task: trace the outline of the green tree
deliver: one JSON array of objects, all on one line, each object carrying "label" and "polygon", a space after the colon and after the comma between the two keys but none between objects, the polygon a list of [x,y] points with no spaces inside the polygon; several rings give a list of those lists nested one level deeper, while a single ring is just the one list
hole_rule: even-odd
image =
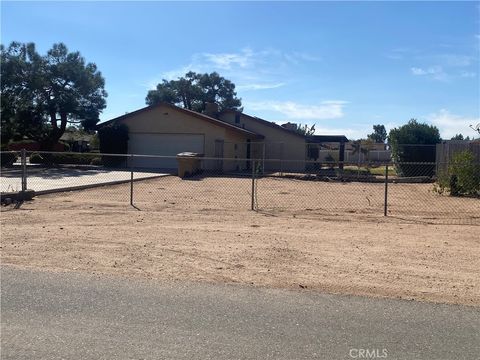
[{"label": "green tree", "polygon": [[470,141],[470,137],[468,136],[464,137],[463,134],[457,134],[450,139],[452,140],[461,140]]},{"label": "green tree", "polygon": [[373,125],[373,129],[375,131],[366,137],[376,143],[385,143],[385,142],[387,138],[387,132],[384,125],[379,124],[377,125]]},{"label": "green tree", "polygon": [[459,196],[463,195],[472,196],[480,196],[480,163],[476,158],[473,152],[469,150],[464,150],[454,153],[448,166],[447,170],[438,174],[437,183],[434,189],[439,193],[443,193],[448,190],[452,196]]},{"label": "green tree", "polygon": [[[352,155],[354,155],[358,153],[364,155],[366,163],[367,162],[369,161],[369,156],[370,152],[373,148],[374,141],[372,139],[368,138],[366,139],[359,139],[352,142]],[[359,154],[359,162],[360,160],[361,156]]]},{"label": "green tree", "polygon": [[[107,94],[104,89],[105,81],[95,64],[86,62],[79,52],[69,52],[66,46],[62,43],[56,44],[43,56],[38,54],[33,43],[24,44],[13,41],[8,47],[1,46],[1,60],[2,64],[1,73],[2,80],[1,87],[1,107],[2,125],[6,126],[10,137],[28,138],[40,142],[43,150],[51,150],[63,134],[68,124],[81,124],[85,130],[93,129],[99,120],[99,114],[106,106],[106,99]],[[2,141],[8,140],[2,137]]]},{"label": "green tree", "polygon": [[357,176],[360,177],[360,171],[362,160],[361,154],[365,155],[364,156],[364,161],[366,165],[368,172],[370,168],[370,158],[369,160],[370,152],[373,147],[374,141],[369,138],[365,139],[359,139],[352,142],[352,156],[358,154],[357,171]]},{"label": "green tree", "polygon": [[[432,176],[434,171],[434,165],[432,164],[435,160],[436,149],[435,145],[441,141],[440,134],[437,127],[424,123],[420,123],[415,119],[411,119],[407,124],[391,130],[388,137],[388,140],[392,150],[392,156],[396,163],[401,174],[405,176]],[[429,164],[407,164],[410,163],[423,163],[431,163]]]},{"label": "green tree", "polygon": [[147,95],[146,100],[147,105],[154,105],[164,101],[191,110],[202,112],[205,110],[207,103],[218,103],[220,111],[226,109],[241,110],[241,99],[236,97],[235,86],[231,81],[224,78],[215,72],[212,73],[198,74],[194,72],[188,72],[185,76],[177,79],[168,81],[164,79],[157,86],[155,90],[150,90]]},{"label": "green tree", "polygon": [[315,124],[311,125],[313,126],[308,126],[306,123],[305,125],[299,124],[297,127],[296,132],[302,135],[307,136],[313,136],[315,133]]}]

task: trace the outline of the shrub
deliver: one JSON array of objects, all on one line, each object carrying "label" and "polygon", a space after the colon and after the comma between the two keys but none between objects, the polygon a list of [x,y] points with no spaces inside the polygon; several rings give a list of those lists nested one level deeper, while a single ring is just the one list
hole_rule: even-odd
[{"label": "shrub", "polygon": [[332,154],[330,153],[326,155],[325,158],[326,165],[331,169],[333,169],[335,165],[338,160],[338,158],[337,154]]},{"label": "shrub", "polygon": [[[40,151],[41,149],[41,145],[39,142],[32,140],[20,140],[18,141],[13,141],[8,144],[8,149],[10,150],[19,151],[23,149],[24,149],[30,152],[35,151]],[[64,143],[57,142],[53,147],[52,151],[63,152],[61,151],[66,151],[66,147]]]},{"label": "shrub", "polygon": [[91,152],[92,151],[99,151],[100,147],[100,143],[98,133],[96,134],[94,134],[91,139],[89,146],[90,145]]},{"label": "shrub", "polygon": [[70,144],[69,144],[66,142],[59,142],[59,144],[63,145],[64,149],[63,151],[67,152],[71,151],[71,147]]},{"label": "shrub", "polygon": [[102,159],[101,157],[94,157],[93,159],[92,157],[90,164],[92,165],[99,166],[103,164]]},{"label": "shrub", "polygon": [[[129,131],[127,126],[123,124],[112,124],[100,128],[98,131],[98,135],[100,146],[100,152],[110,154],[126,154],[128,150]],[[126,162],[124,157],[107,156],[102,157],[103,165],[114,167],[124,165]]]},{"label": "shrub", "polygon": [[30,163],[35,164],[41,164],[50,165],[63,164],[84,165],[88,165],[92,162],[92,157],[84,154],[60,154],[46,153],[44,154],[34,153],[30,155]]},{"label": "shrub", "polygon": [[451,196],[460,196],[464,195],[471,196],[476,196],[480,195],[480,162],[476,159],[474,153],[468,150],[456,152],[453,156],[446,172],[439,174],[435,186],[435,190],[439,193],[449,192]]},{"label": "shrub", "polygon": [[36,153],[31,153],[29,157],[29,162],[32,164],[40,164],[44,162],[45,161],[44,159],[40,154]]},{"label": "shrub", "polygon": [[18,158],[18,154],[16,152],[12,151],[4,151],[2,148],[1,159],[1,166],[4,167],[12,166]]},{"label": "shrub", "polygon": [[435,145],[441,141],[439,130],[434,126],[423,123],[418,123],[416,119],[411,119],[407,124],[391,130],[389,134],[389,143],[392,148],[392,156],[397,164],[397,168],[401,176],[433,176],[435,168],[434,164],[405,164],[408,163],[418,163],[422,162],[435,163],[436,149]]}]

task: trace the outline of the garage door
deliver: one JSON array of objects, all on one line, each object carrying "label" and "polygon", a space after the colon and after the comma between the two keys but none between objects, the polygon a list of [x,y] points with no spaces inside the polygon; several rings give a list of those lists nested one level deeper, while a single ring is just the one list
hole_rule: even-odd
[{"label": "garage door", "polygon": [[[204,134],[129,134],[129,153],[134,154],[148,155],[175,156],[179,153],[184,152],[189,152],[204,153]],[[173,169],[177,167],[176,159],[148,158],[134,158],[134,166],[142,168],[158,168]]]}]

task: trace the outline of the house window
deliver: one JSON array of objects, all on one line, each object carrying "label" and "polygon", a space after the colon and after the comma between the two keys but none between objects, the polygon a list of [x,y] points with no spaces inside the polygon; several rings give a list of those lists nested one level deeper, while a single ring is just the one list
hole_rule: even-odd
[{"label": "house window", "polygon": [[238,124],[240,123],[240,115],[241,114],[237,113],[235,115],[235,123]]}]

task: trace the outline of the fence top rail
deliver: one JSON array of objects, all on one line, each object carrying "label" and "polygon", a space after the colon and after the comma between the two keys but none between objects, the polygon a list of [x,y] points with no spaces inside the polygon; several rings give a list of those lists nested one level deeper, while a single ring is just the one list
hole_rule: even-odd
[{"label": "fence top rail", "polygon": [[[392,160],[387,161],[372,159],[360,161],[350,161],[324,160],[298,159],[260,158],[246,158],[224,157],[198,157],[197,159],[204,161],[231,161],[275,163],[292,164],[321,164],[325,166],[353,166],[357,167],[380,166],[422,165],[429,166],[449,165],[450,161],[416,162],[399,162]],[[176,159],[178,155],[160,155],[138,154],[124,154],[102,153],[92,153],[41,151],[27,151],[26,155],[38,154],[41,155],[45,154],[75,156],[101,157],[105,156],[129,159],[135,158],[166,159]],[[21,151],[0,151],[0,154],[15,153],[20,155]]]},{"label": "fence top rail", "polygon": [[[439,165],[444,163],[446,164],[449,162],[402,162],[379,160],[371,159],[367,161],[343,161],[331,160],[327,161],[306,159],[302,159],[256,158],[215,157],[198,157],[197,159],[204,161],[229,161],[258,162],[270,163],[299,164],[321,164],[325,166],[341,166],[339,165],[361,167],[372,166],[388,166],[411,165]],[[176,159],[178,155],[160,155],[138,154],[127,154],[97,153],[61,152],[46,151],[28,151],[26,156],[33,154],[44,154],[76,156],[80,156],[101,157],[105,156],[129,159],[135,158],[166,159]],[[11,152],[20,153],[19,151],[2,151],[1,153],[7,153]]]}]

